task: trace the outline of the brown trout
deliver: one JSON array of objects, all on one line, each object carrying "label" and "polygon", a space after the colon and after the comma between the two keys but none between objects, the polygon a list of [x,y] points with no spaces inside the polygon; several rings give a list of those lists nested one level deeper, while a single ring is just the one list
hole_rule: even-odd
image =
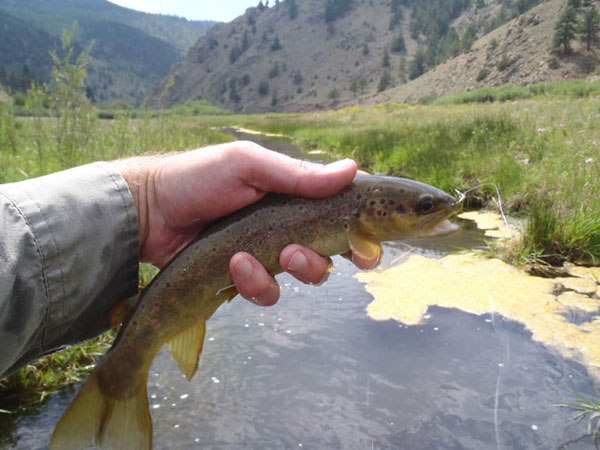
[{"label": "brown trout", "polygon": [[152,427],[146,388],[148,371],[155,356],[164,343],[168,343],[172,356],[189,380],[196,372],[205,334],[205,324],[221,304],[237,295],[229,270],[229,260],[237,251],[245,251],[256,257],[271,274],[282,273],[278,255],[287,244],[296,243],[309,247],[322,255],[337,255],[350,250],[362,258],[372,259],[381,253],[380,241],[397,240],[408,237],[442,234],[452,231],[453,225],[445,219],[460,208],[460,203],[443,191],[423,183],[399,178],[376,176],[357,176],[349,186],[334,196],[318,199],[309,199],[279,194],[268,194],[262,200],[216,222],[203,231],[166,266],[141,293],[135,307],[128,315],[112,347],[90,375],[86,382],[57,425],[50,443],[51,449],[86,448],[91,444],[112,449],[148,449],[152,447]]}]

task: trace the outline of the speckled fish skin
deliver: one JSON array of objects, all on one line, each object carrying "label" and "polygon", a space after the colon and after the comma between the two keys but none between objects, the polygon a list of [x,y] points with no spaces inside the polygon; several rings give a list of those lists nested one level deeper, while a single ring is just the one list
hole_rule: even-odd
[{"label": "speckled fish skin", "polygon": [[401,178],[374,176],[357,176],[353,183],[334,196],[318,199],[309,199],[277,194],[268,194],[260,201],[218,221],[199,234],[198,238],[179,253],[142,292],[135,308],[125,322],[113,346],[96,368],[58,425],[51,442],[51,448],[78,448],[93,441],[108,448],[152,448],[152,435],[146,390],[147,374],[154,357],[164,343],[169,342],[173,356],[188,378],[192,377],[196,369],[204,335],[204,324],[222,303],[230,299],[237,291],[228,288],[233,282],[229,270],[229,261],[236,252],[245,251],[257,258],[271,274],[280,273],[279,254],[286,245],[293,243],[304,245],[323,255],[336,255],[350,250],[366,258],[372,258],[380,252],[379,241],[438,233],[435,228],[460,207],[453,197],[429,185]]}]

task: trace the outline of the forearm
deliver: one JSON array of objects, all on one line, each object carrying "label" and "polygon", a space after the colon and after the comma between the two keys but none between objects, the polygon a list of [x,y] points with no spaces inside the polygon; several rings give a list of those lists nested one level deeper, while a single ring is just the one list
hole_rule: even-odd
[{"label": "forearm", "polygon": [[89,338],[108,328],[108,313],[116,302],[137,292],[138,255],[139,245],[137,211],[127,185],[115,167],[107,163],[97,163],[31,180],[0,186],[0,225],[0,337],[0,375],[11,371],[26,363],[61,346]]}]

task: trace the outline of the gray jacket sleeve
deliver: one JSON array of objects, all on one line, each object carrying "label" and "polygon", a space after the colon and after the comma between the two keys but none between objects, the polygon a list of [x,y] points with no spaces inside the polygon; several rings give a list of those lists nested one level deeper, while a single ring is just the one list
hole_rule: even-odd
[{"label": "gray jacket sleeve", "polygon": [[125,181],[109,163],[94,163],[54,174],[17,183],[0,185],[0,377],[17,369],[28,362],[63,346],[81,341],[96,335],[109,327],[108,319],[111,308],[119,301],[135,294],[138,288],[138,259],[139,245],[137,211],[131,194]]}]

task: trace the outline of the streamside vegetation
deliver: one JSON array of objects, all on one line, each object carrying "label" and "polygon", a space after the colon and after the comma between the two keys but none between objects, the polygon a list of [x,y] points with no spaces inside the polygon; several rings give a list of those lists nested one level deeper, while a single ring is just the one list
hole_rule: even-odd
[{"label": "streamside vegetation", "polygon": [[[600,84],[580,81],[553,85],[491,88],[478,94],[469,93],[440,99],[430,105],[385,104],[369,108],[356,107],[308,115],[284,115],[246,119],[246,126],[288,135],[302,147],[323,149],[336,155],[354,157],[366,170],[418,179],[452,192],[456,189],[463,191],[483,183],[495,183],[499,188],[505,205],[513,216],[529,218],[522,241],[507,257],[520,264],[560,265],[567,261],[600,265],[600,162],[600,111],[597,100]],[[495,192],[491,186],[479,189],[469,198],[467,207],[478,207],[491,200]],[[515,91],[523,94],[524,100],[500,102],[496,100],[510,99]],[[474,101],[481,94],[481,103],[464,103]]]},{"label": "streamside vegetation", "polygon": [[[74,54],[68,32],[63,35],[60,49],[53,57],[53,81],[47,85],[33,83],[20,105],[0,103],[0,183],[13,182],[97,160],[107,160],[145,153],[188,149],[233,139],[215,130],[227,126],[235,125],[288,135],[297,144],[306,149],[322,148],[333,155],[356,158],[362,168],[373,172],[409,177],[433,184],[449,192],[466,190],[483,183],[493,183],[498,186],[510,215],[528,220],[522,241],[506,257],[523,264],[559,265],[567,261],[600,265],[600,109],[598,105],[599,84],[582,81],[524,87],[506,86],[440,98],[427,105],[385,104],[368,108],[354,107],[333,111],[305,114],[233,115],[201,101],[190,102],[168,110],[139,110],[124,104],[115,104],[112,109],[99,110],[84,96],[86,58]],[[0,382],[0,390],[35,392],[41,397],[58,386],[78,381],[110,340],[109,336],[70,350],[70,356],[53,355]],[[467,207],[480,207],[495,195],[493,187],[483,186],[469,195]],[[265,95],[271,94],[266,83]],[[271,88],[275,101],[278,94]],[[11,410],[1,403],[0,409]],[[357,79],[356,90],[362,87]]]}]

